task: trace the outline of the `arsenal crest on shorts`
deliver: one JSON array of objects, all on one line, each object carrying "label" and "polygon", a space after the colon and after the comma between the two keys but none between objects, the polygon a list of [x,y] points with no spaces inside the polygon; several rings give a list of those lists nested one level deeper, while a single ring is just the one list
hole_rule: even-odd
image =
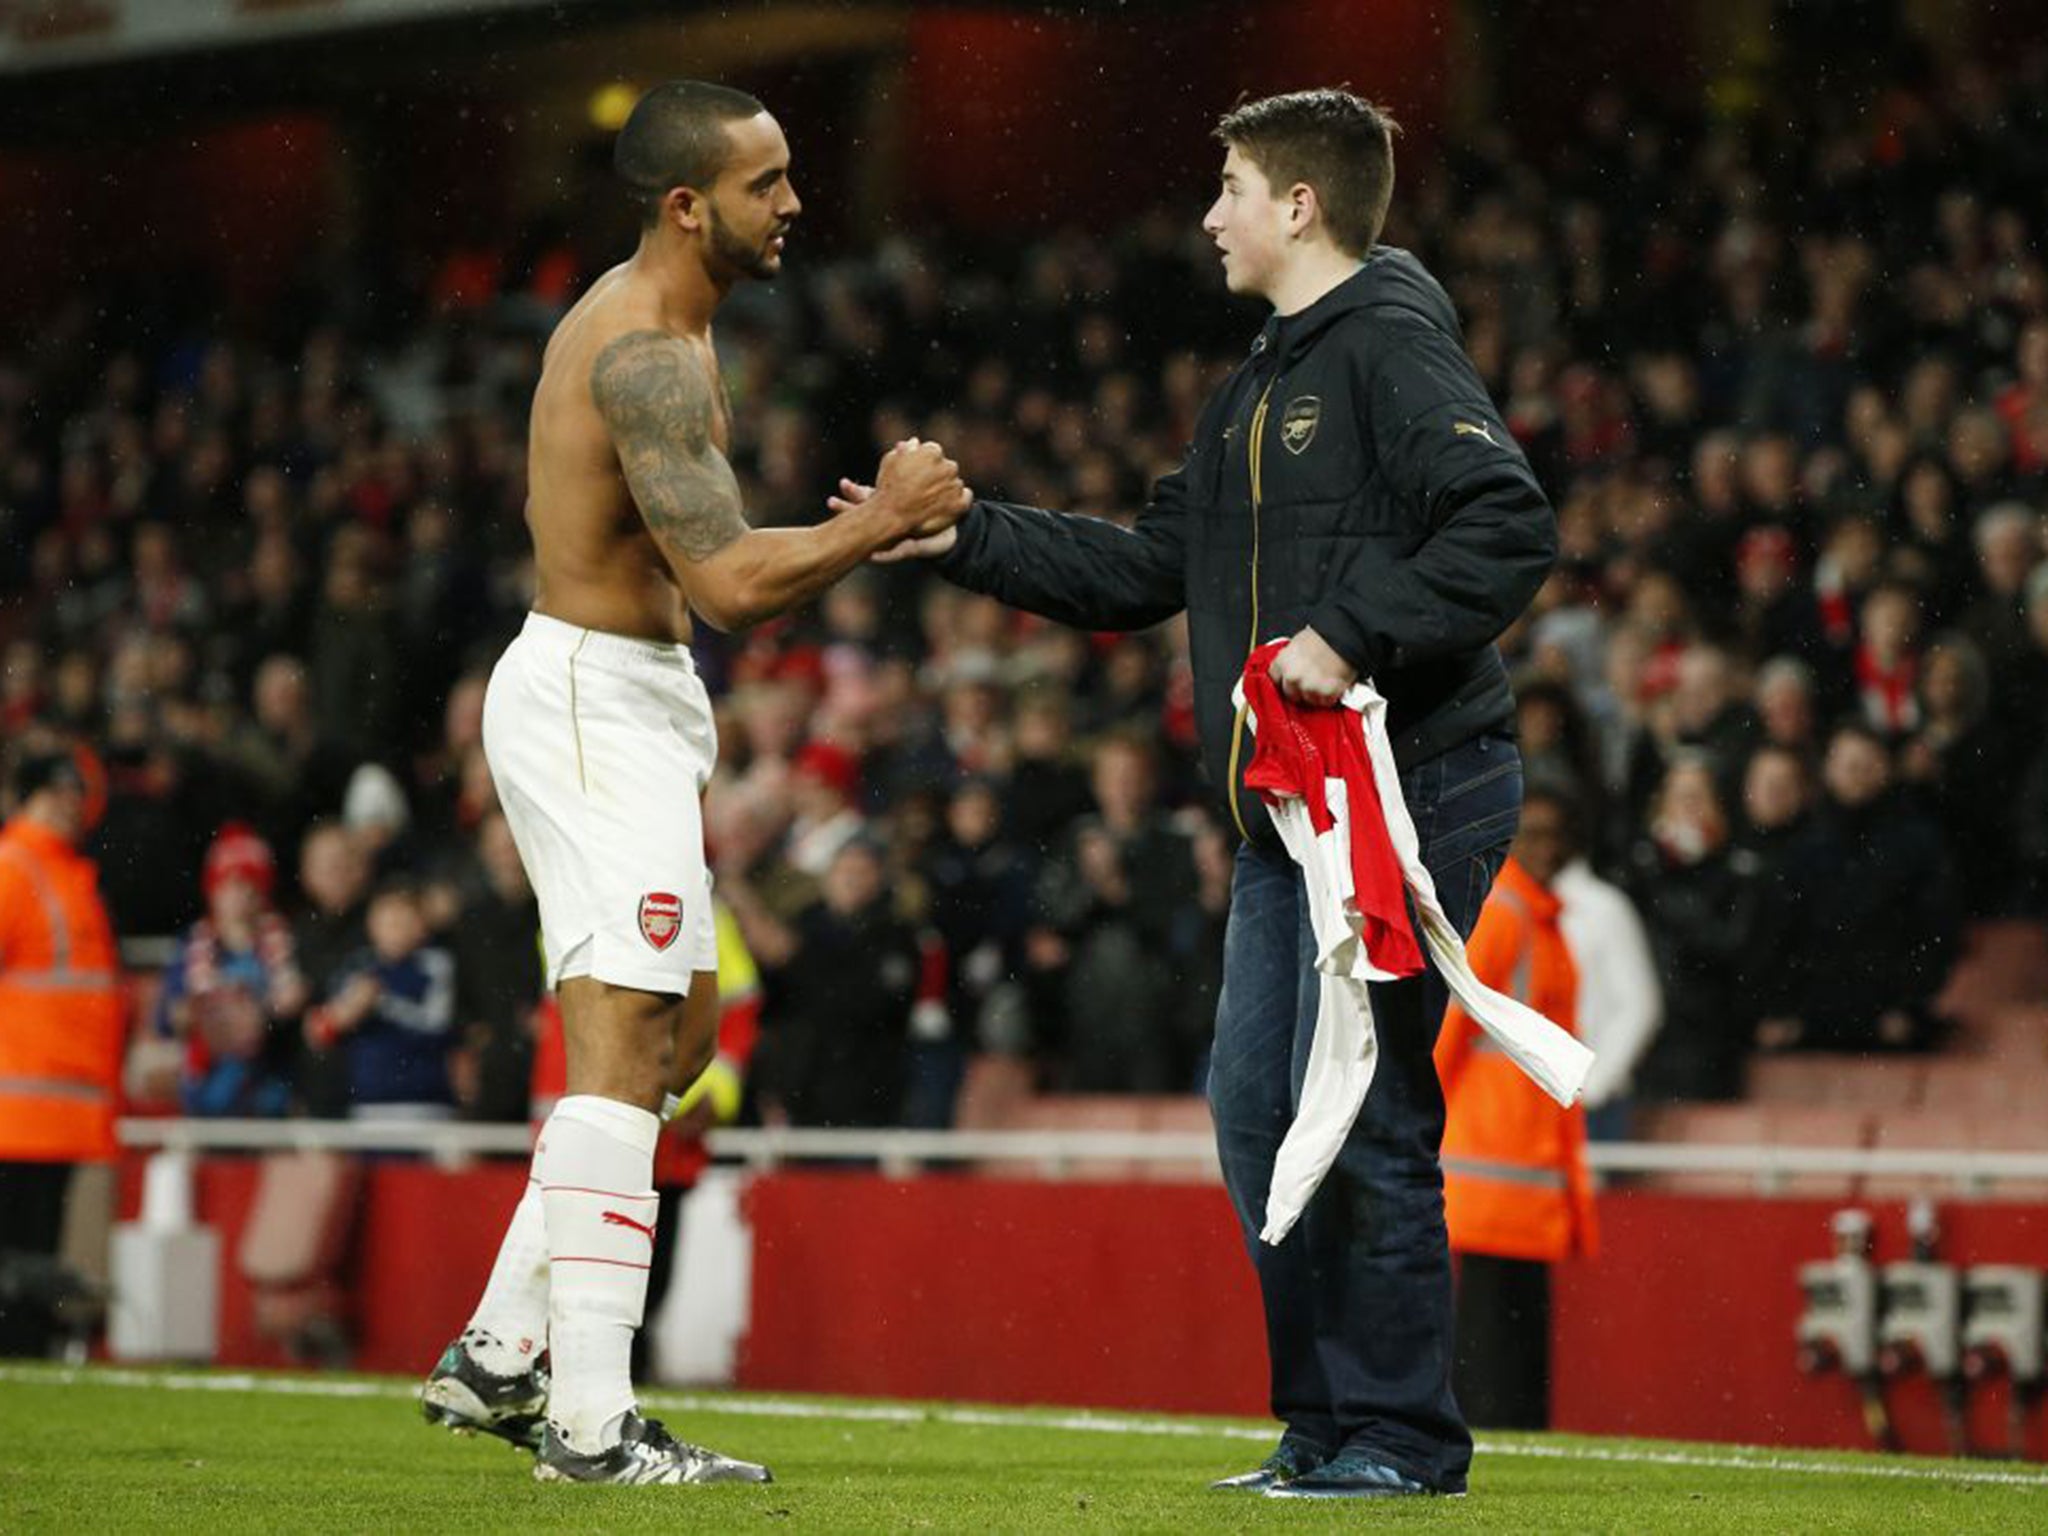
[{"label": "arsenal crest on shorts", "polygon": [[664,951],[673,943],[681,928],[682,904],[677,896],[671,893],[649,892],[641,898],[638,905],[638,921],[643,936],[656,951]]}]

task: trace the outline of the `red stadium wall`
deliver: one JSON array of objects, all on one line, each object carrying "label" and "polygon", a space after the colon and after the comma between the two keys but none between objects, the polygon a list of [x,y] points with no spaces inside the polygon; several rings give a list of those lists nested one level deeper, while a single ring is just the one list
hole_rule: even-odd
[{"label": "red stadium wall", "polygon": [[1256,1291],[1220,1189],[1207,1185],[1043,1183],[937,1177],[901,1182],[854,1174],[788,1173],[759,1181],[748,1196],[755,1241],[752,1327],[741,1356],[740,1383],[753,1388],[1244,1414],[1264,1412],[1264,1351]]},{"label": "red stadium wall", "polygon": [[920,8],[911,20],[905,86],[912,162],[906,167],[911,199],[921,213],[970,230],[994,232],[1054,224],[1116,224],[1149,207],[1203,199],[1221,161],[1208,136],[1213,123],[1237,98],[1314,85],[1347,85],[1388,105],[1409,131],[1402,154],[1416,159],[1444,118],[1451,61],[1449,0],[1389,0],[1364,8],[1352,0],[1259,0],[1253,4],[1187,6],[1167,20],[1159,11],[1122,19],[1021,13],[1014,9]]},{"label": "red stadium wall", "polygon": [[[365,1172],[356,1232],[343,1276],[358,1364],[366,1370],[408,1373],[425,1368],[463,1323],[489,1273],[499,1240],[524,1187],[526,1168],[520,1164],[491,1164],[452,1174],[415,1161],[375,1161]],[[219,1361],[239,1366],[282,1367],[291,1363],[280,1349],[257,1334],[250,1286],[239,1275],[238,1249],[256,1195],[257,1159],[219,1156],[199,1162],[194,1193],[196,1216],[221,1233]],[[122,1220],[133,1220],[140,1206],[142,1159],[132,1156],[122,1163],[117,1209]]]},{"label": "red stadium wall", "polygon": [[[865,1173],[800,1171],[758,1178],[746,1202],[754,1236],[752,1325],[738,1380],[746,1388],[1258,1415],[1263,1411],[1264,1365],[1256,1295],[1223,1194],[1214,1186],[1018,1182],[943,1175],[901,1182]],[[1825,1255],[1831,1201],[1681,1197],[1619,1192],[1601,1197],[1601,1256],[1559,1269],[1554,1322],[1556,1424],[1575,1431],[1813,1446],[1867,1446],[1853,1391],[1839,1380],[1805,1380],[1792,1366],[1797,1264]],[[349,1277],[362,1369],[421,1372],[462,1322],[485,1278],[503,1225],[521,1189],[523,1168],[505,1163],[456,1173],[394,1159],[369,1168]],[[255,1162],[223,1157],[200,1167],[198,1213],[223,1232],[222,1363],[255,1367],[288,1363],[255,1333],[248,1289],[235,1273],[235,1249],[254,1194]],[[1955,1261],[2048,1264],[2048,1205],[1945,1204],[1946,1254]],[[1944,1450],[1936,1399],[1923,1381],[1890,1392],[1905,1447],[1930,1454]],[[1979,1445],[2003,1443],[2003,1387],[1976,1392],[1970,1427]],[[1904,1254],[1904,1208],[1876,1204],[1881,1262]],[[2048,1460],[2048,1414],[2036,1407],[2030,1426],[2030,1455]],[[140,1184],[138,1163],[124,1170],[123,1213],[132,1216]]]},{"label": "red stadium wall", "polygon": [[229,295],[257,304],[270,298],[298,272],[326,222],[335,134],[332,124],[311,114],[282,114],[184,132],[147,147],[38,148],[0,152],[0,190],[16,227],[9,254],[10,296],[26,306],[132,279],[163,280],[192,267],[217,277]]},{"label": "red stadium wall", "polygon": [[[1794,1369],[1793,1330],[1802,1304],[1795,1281],[1796,1266],[1829,1255],[1828,1219],[1846,1200],[1746,1199],[1610,1193],[1600,1199],[1600,1258],[1559,1268],[1554,1294],[1554,1414],[1558,1427],[1591,1432],[1732,1441],[1868,1448],[1855,1391],[1839,1379],[1805,1379]],[[1957,1263],[2014,1263],[2048,1269],[2048,1205],[1942,1202],[1943,1259]],[[1897,1384],[1888,1393],[1903,1445],[1922,1454],[1946,1454],[1935,1393],[1924,1380]],[[1879,1264],[1909,1257],[1903,1204],[1858,1201],[1875,1216]],[[2003,1384],[1974,1392],[1970,1434],[1978,1446],[2004,1445]],[[2036,1408],[2030,1427],[2030,1455],[2048,1461],[2048,1415]]]}]

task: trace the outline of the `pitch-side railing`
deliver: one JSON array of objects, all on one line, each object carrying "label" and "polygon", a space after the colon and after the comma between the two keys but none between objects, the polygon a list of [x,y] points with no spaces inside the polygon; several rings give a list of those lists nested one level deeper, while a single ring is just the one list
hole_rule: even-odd
[{"label": "pitch-side railing", "polygon": [[[1088,1177],[1113,1164],[1119,1176],[1133,1165],[1147,1165],[1162,1177],[1215,1178],[1217,1165],[1213,1140],[1203,1132],[1080,1130],[841,1130],[785,1128],[722,1130],[711,1136],[711,1153],[721,1162],[768,1170],[789,1163],[864,1163],[894,1177],[955,1165],[993,1166],[1046,1178]],[[1781,1193],[1797,1178],[1815,1176],[1928,1181],[1967,1194],[1995,1193],[2000,1184],[2048,1181],[2048,1129],[2042,1151],[1917,1150],[1624,1142],[1591,1144],[1588,1163],[1605,1183],[1642,1175],[1711,1175],[1751,1184],[1759,1193]],[[417,1155],[451,1166],[479,1157],[525,1155],[532,1147],[527,1125],[358,1120],[139,1118],[120,1121],[120,1140],[130,1148],[196,1152],[311,1150]]]}]

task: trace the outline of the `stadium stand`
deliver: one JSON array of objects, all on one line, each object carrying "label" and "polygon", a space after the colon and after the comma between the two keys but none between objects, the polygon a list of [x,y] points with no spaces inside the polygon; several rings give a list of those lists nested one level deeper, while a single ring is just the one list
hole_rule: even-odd
[{"label": "stadium stand", "polygon": [[[1747,1088],[1665,1073],[1654,1086],[1675,1102],[1742,1092],[1737,1109],[1666,1108],[1643,1123],[1656,1136],[1834,1145],[1978,1145],[2023,1112],[2048,1050],[2048,560],[2048,292],[2038,174],[2048,79],[2038,62],[1919,64],[1863,95],[1823,86],[1775,106],[1794,123],[1771,133],[1664,102],[1603,96],[1542,156],[1484,132],[1419,165],[1390,233],[1446,276],[1477,360],[1557,503],[1566,560],[1506,647],[1523,688],[1531,770],[1571,778],[1595,813],[1600,855],[1650,915],[1675,999],[1666,1032],[1721,1031]],[[10,744],[77,737],[106,762],[110,799],[94,848],[124,937],[168,941],[198,918],[201,857],[223,822],[248,821],[276,850],[280,902],[302,915],[301,844],[337,823],[377,867],[423,879],[437,929],[458,933],[491,899],[479,841],[493,798],[478,746],[475,683],[525,606],[521,424],[540,336],[597,259],[555,226],[534,226],[487,253],[452,243],[410,275],[305,272],[267,312],[214,328],[203,290],[70,302],[0,350],[0,715]],[[1153,1102],[1091,1107],[1069,1089],[1195,1092],[1213,994],[1219,830],[1193,768],[1184,633],[1075,637],[893,567],[861,574],[797,620],[699,647],[719,696],[725,756],[707,808],[721,871],[789,932],[816,895],[815,833],[843,818],[884,848],[896,904],[943,969],[916,1000],[921,1123],[1147,1125]],[[724,340],[748,504],[775,523],[810,519],[832,478],[912,428],[946,441],[984,492],[1128,519],[1185,441],[1193,408],[1253,328],[1225,299],[1187,209],[996,252],[924,235],[792,260],[791,280],[746,298]],[[1074,849],[1103,830],[1089,770],[1130,729],[1158,763],[1147,869],[1176,918],[1148,941],[1172,959],[1146,992],[1143,1078],[1075,1049],[1090,1029],[1072,979],[1108,916],[1077,881]],[[346,1113],[299,1016],[272,1027],[261,1047],[304,1113]],[[136,977],[140,1097],[166,1109],[165,1059],[193,1086],[190,1038],[162,1039],[148,965]],[[1804,789],[1781,820],[1744,805],[1743,770],[1762,743],[1791,748]],[[1824,751],[1843,717],[1874,739],[1876,789],[1845,790]],[[460,1021],[453,1085],[468,1114],[505,1112],[460,1063],[492,1049],[480,1016]],[[1708,764],[1719,808],[1662,814],[1672,764]],[[1912,875],[1913,916],[1842,876],[1842,860]],[[1709,936],[1729,958],[1713,1010],[1684,1006]],[[826,759],[847,803],[820,815],[803,787]],[[357,277],[394,300],[376,322],[342,298]],[[774,1035],[787,952],[768,968],[764,1032]],[[345,943],[308,980],[319,1008]]]}]

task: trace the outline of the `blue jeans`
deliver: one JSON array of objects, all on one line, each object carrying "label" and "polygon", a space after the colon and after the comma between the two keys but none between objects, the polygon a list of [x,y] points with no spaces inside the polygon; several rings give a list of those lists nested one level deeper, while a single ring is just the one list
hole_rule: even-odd
[{"label": "blue jeans", "polygon": [[[1293,1438],[1325,1454],[1355,1448],[1442,1492],[1464,1489],[1472,1442],[1451,1389],[1453,1302],[1439,1160],[1445,1110],[1432,1052],[1449,994],[1433,966],[1416,978],[1370,988],[1380,1056],[1370,1093],[1346,1144],[1293,1232],[1276,1248],[1258,1241],[1275,1157],[1297,1107],[1317,1014],[1313,937],[1300,872],[1285,854],[1245,847],[1237,854],[1209,1086],[1223,1176],[1260,1282],[1269,1347],[1272,1410]],[[1422,857],[1450,920],[1468,936],[1518,825],[1522,788],[1521,759],[1512,741],[1494,735],[1463,744],[1402,774],[1403,793],[1417,829]]]}]

